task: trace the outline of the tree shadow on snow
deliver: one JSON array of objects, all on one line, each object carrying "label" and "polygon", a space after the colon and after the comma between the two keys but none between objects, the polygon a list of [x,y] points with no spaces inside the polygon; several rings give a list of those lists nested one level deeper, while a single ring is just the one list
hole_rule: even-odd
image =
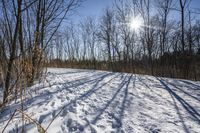
[{"label": "tree shadow on snow", "polygon": [[[178,90],[189,96],[194,99],[200,102],[200,97],[196,97],[191,94],[183,89],[183,88],[177,86],[179,85],[175,85],[174,83],[169,82],[165,80],[164,80],[166,83],[172,86]],[[194,90],[193,89],[193,91],[194,91]]]},{"label": "tree shadow on snow", "polygon": [[[45,90],[44,94],[38,95],[32,98],[27,100],[25,103],[27,106],[27,104],[30,105],[30,104],[32,105],[33,102],[39,99],[41,99],[41,104],[42,104],[46,103],[43,101],[49,102],[51,99],[51,95],[52,97],[55,93],[56,94],[61,91],[66,90],[71,93],[76,88],[82,85],[84,85],[90,83],[95,83],[99,81],[99,82],[103,79],[110,75],[110,73],[106,73],[108,74],[103,74],[99,76],[96,75],[89,77],[86,78],[84,77],[81,79],[71,81],[67,83],[58,83],[51,85],[52,86],[50,87],[55,86],[61,85],[61,87],[57,89],[54,90],[56,91],[52,91],[50,92],[49,90]],[[36,103],[36,105],[40,105],[40,103]],[[32,107],[31,105],[32,108],[35,104]],[[76,90],[77,92],[77,89]]]},{"label": "tree shadow on snow", "polygon": [[182,98],[176,93],[173,90],[173,89],[168,86],[162,78],[158,78],[156,77],[164,87],[164,89],[168,91],[168,92],[171,96],[174,103],[174,105],[176,109],[180,119],[183,125],[183,127],[185,131],[185,132],[189,133],[189,131],[185,123],[181,114],[178,106],[177,106],[176,102],[177,100],[188,113],[191,117],[192,115],[192,118],[199,123],[200,123],[200,115],[198,111],[194,108],[186,101]]},{"label": "tree shadow on snow", "polygon": [[119,115],[118,119],[116,120],[120,120],[115,122],[119,123],[119,127],[117,124],[117,133],[122,131],[120,131],[120,127],[122,127],[122,122],[124,115],[124,113],[128,99],[128,87],[130,83],[130,81],[133,75],[131,75],[128,80],[125,86],[124,95],[124,96],[121,107],[119,108],[121,109]]},{"label": "tree shadow on snow", "polygon": [[[55,111],[54,110],[55,116],[53,118],[51,123],[50,123],[49,127],[51,124],[52,123],[53,123],[54,120],[60,115],[65,115],[66,111],[67,113],[68,111],[70,108],[70,107],[75,105],[78,100],[83,100],[87,98],[101,88],[105,85],[109,83],[112,80],[118,76],[119,74],[116,75],[114,73],[107,73],[107,74],[102,76],[99,78],[94,81],[96,81],[95,84],[93,84],[90,90],[88,90],[84,93],[72,100],[68,103],[64,105],[60,108]],[[110,79],[110,80],[106,82],[102,82],[102,84],[101,81],[103,81],[105,78],[110,77],[113,75],[115,75],[115,76]],[[46,118],[44,117],[42,121],[41,119],[41,122]],[[47,114],[46,116],[48,116]]]},{"label": "tree shadow on snow", "polygon": [[117,90],[113,95],[111,99],[101,108],[97,109],[97,113],[95,117],[90,121],[89,122],[88,120],[86,125],[84,125],[84,129],[90,125],[90,123],[92,124],[96,124],[98,120],[99,120],[101,116],[106,110],[110,105],[111,107],[111,105],[118,95],[123,94],[123,99],[121,103],[122,104],[118,106],[118,109],[120,109],[117,113],[113,113],[112,111],[112,117],[114,120],[112,124],[112,128],[117,128],[117,132],[119,132],[122,126],[122,121],[124,113],[126,102],[127,104],[128,88],[129,84],[132,77],[132,74],[131,76],[127,76],[126,74],[126,76],[122,74],[121,77],[122,82],[119,85],[116,89]]},{"label": "tree shadow on snow", "polygon": [[[78,97],[72,100],[67,104],[52,112],[50,112],[47,114],[42,115],[41,118],[39,118],[40,123],[42,123],[44,119],[46,119],[47,116],[53,113],[55,117],[55,118],[65,109],[71,105],[73,105],[78,100],[80,100],[86,97],[87,97],[99,89],[103,86],[109,82],[104,83],[104,81],[101,85],[101,81],[102,81],[106,78],[110,77],[115,74],[113,73],[106,73],[96,76],[98,75],[94,75],[88,78],[86,78],[82,80],[84,82],[81,82],[74,84],[71,85],[66,88],[63,87],[57,90],[52,92],[48,91],[48,90],[40,95],[36,96],[26,100],[24,103],[24,105],[31,105],[31,107],[43,105],[49,104],[48,103],[54,94],[56,94],[60,91],[64,90],[65,89],[69,89],[73,87],[77,87],[81,85],[83,85],[89,83],[93,83],[91,89],[85,92],[85,93]],[[2,114],[4,117],[8,115],[13,113],[14,109],[19,108],[21,108],[20,104],[16,104],[12,105],[8,106],[10,107],[5,108]],[[110,79],[112,79],[116,77],[118,75],[114,75],[116,76]],[[26,110],[30,107],[26,107],[26,109],[24,110]],[[9,110],[12,108],[12,111]],[[0,114],[0,118],[2,117]],[[91,87],[91,84],[87,84],[90,85]],[[34,103],[35,102],[37,103]],[[56,113],[57,112],[59,113]]]},{"label": "tree shadow on snow", "polygon": [[62,75],[75,74],[89,72],[87,71],[79,70],[77,71],[70,71],[62,73],[56,73],[56,75]]},{"label": "tree shadow on snow", "polygon": [[[89,82],[95,80],[97,78],[107,74],[103,73],[98,74],[96,73],[92,75],[87,75],[87,73],[85,75],[84,73],[84,75],[79,77],[74,80],[67,80],[63,81],[66,83],[55,82],[49,85],[50,87],[58,85],[64,85],[68,86],[66,85],[71,86],[73,84],[76,86],[78,86],[79,84],[76,85],[76,83],[79,83],[83,82],[83,84],[88,81]],[[88,74],[92,74],[90,73],[88,73]],[[60,78],[62,78],[61,76]],[[56,75],[55,76],[56,78]]]},{"label": "tree shadow on snow", "polygon": [[200,90],[200,85],[195,84],[189,81],[183,80],[178,80],[181,82],[185,84],[185,86],[186,84],[188,88],[189,87],[191,89],[196,90]]}]

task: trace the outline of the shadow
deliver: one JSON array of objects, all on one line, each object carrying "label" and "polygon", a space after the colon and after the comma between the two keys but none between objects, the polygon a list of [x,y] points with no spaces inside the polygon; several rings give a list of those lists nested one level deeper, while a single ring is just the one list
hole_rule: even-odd
[{"label": "shadow", "polygon": [[[119,76],[119,74],[111,73],[105,73],[100,76],[100,77],[90,80],[91,81],[94,81],[95,84],[93,84],[90,90],[89,90],[82,94],[78,97],[75,98],[68,103],[57,109],[42,115],[41,116],[39,119],[39,123],[42,123],[46,118],[47,117],[51,114],[52,114],[53,118],[49,125],[50,126],[55,119],[60,115],[61,115],[61,113],[67,109],[69,110],[69,106],[70,107],[75,104],[77,100],[82,100],[88,97],[98,90],[102,87],[109,83],[112,80],[118,76]],[[41,95],[35,97],[26,101],[26,105],[29,104],[33,103],[36,99],[41,102],[37,103],[39,102],[36,103],[32,106],[30,107],[37,106],[38,106],[46,104],[49,101],[47,100],[52,98],[48,98],[48,97],[53,95],[57,93],[57,92],[61,90],[58,90],[54,92],[49,92],[49,91]],[[101,82],[106,78],[107,78],[110,77],[112,78],[110,80],[106,82]],[[7,111],[7,115],[12,113]],[[85,81],[87,82],[81,83],[83,84],[89,82],[89,81]],[[20,105],[17,106],[20,108]],[[79,85],[81,84],[77,84],[77,86]],[[90,85],[91,87],[91,84],[89,84]],[[26,109],[28,109],[27,107]],[[11,106],[10,107],[11,109]]]},{"label": "shadow", "polygon": [[168,84],[169,84],[178,90],[189,96],[194,99],[200,102],[200,98],[198,98],[190,94],[184,90],[178,87],[176,87],[178,86],[174,84],[165,80],[164,81]]},{"label": "shadow", "polygon": [[[48,127],[52,124],[55,119],[64,111],[70,109],[67,107],[69,107],[77,102],[77,100],[83,100],[85,99],[101,88],[112,81],[114,79],[120,75],[121,74],[109,73],[103,76],[97,80],[96,81],[94,85],[92,85],[92,89],[91,89],[87,91],[83,94],[76,98],[72,100],[68,103],[66,104],[62,107],[56,110],[56,112],[57,112],[55,116],[49,124]],[[102,80],[110,76],[113,76],[111,75],[116,75],[110,79],[111,80],[105,82],[101,84],[100,83]]]},{"label": "shadow", "polygon": [[[31,122],[32,123],[25,124],[23,128],[23,126],[19,126],[18,128],[18,125],[15,125],[15,128],[11,130],[7,129],[10,130],[7,132],[12,133],[21,133],[25,132],[24,133],[29,131],[27,130],[31,130],[30,129],[35,127],[35,124]],[[5,129],[5,131],[6,131],[6,130]]]},{"label": "shadow", "polygon": [[119,107],[120,111],[120,115],[117,117],[113,116],[114,120],[115,118],[116,124],[113,126],[117,126],[112,128],[120,128],[122,125],[122,120],[125,107],[126,99],[127,101],[128,90],[128,86],[130,82],[132,75],[128,77],[126,74],[126,76],[122,74],[121,73],[121,77],[120,77],[122,81],[117,88],[117,90],[109,101],[101,108],[97,109],[97,113],[95,117],[94,116],[93,120],[89,121],[87,119],[87,123],[88,124],[84,125],[84,129],[90,125],[90,123],[92,124],[96,124],[96,123],[99,119],[101,115],[105,112],[108,107],[112,105],[110,104],[113,103],[113,102],[120,93],[120,91],[121,91],[123,87],[125,87],[124,91],[121,93],[125,93],[124,96],[121,107]]},{"label": "shadow", "polygon": [[173,101],[175,108],[180,120],[181,120],[183,127],[183,128],[186,133],[190,133],[184,121],[179,109],[177,104],[176,101],[171,93],[170,94],[170,95]]},{"label": "shadow", "polygon": [[0,114],[0,123],[4,122],[6,118],[7,120],[10,119],[10,116],[7,115],[12,115],[15,110],[17,109],[21,109],[21,106],[20,105],[15,103],[15,104],[5,106],[1,111]]},{"label": "shadow", "polygon": [[87,72],[89,71],[85,71],[79,70],[80,71],[76,70],[78,71],[71,71],[63,73],[56,73],[56,75],[66,75],[70,74],[83,73]]},{"label": "shadow", "polygon": [[139,83],[140,83],[150,90],[151,92],[152,90],[149,85],[146,84],[140,76],[138,76]]},{"label": "shadow", "polygon": [[[92,89],[88,91],[82,95],[78,98],[74,99],[76,100],[71,100],[71,103],[69,103],[69,106],[72,102],[73,103],[77,100],[89,95],[91,95],[95,90],[96,92],[97,88],[95,88],[102,80],[110,76],[114,75],[114,73],[106,73],[100,75],[96,74],[91,77],[85,78],[81,80],[83,82],[78,83],[68,86],[66,87],[68,88],[63,87],[58,89],[55,90],[57,91],[50,92],[49,90],[45,90],[42,94],[31,98],[24,101],[24,111],[25,111],[29,108],[28,105],[31,105],[31,107],[43,105],[48,104],[51,99],[53,95],[65,89],[70,91],[69,89],[72,87],[77,87],[81,85],[87,84],[88,83],[92,83],[87,85],[92,85],[90,84],[95,83],[92,88]],[[4,108],[0,115],[0,119],[1,121],[3,117],[7,116],[9,117],[8,115],[13,113],[14,110],[19,108],[20,109],[21,107],[19,101],[18,103],[11,105],[8,106]],[[102,86],[106,84],[108,83],[103,83]],[[99,75],[98,76],[98,77],[95,76]],[[76,82],[75,81],[71,81],[74,82]],[[45,117],[42,118],[45,119]],[[42,121],[44,120],[39,120]],[[79,80],[75,80],[77,81]],[[94,78],[95,77],[97,78]]]},{"label": "shadow", "polygon": [[[135,88],[136,84],[136,80],[138,79],[138,75],[134,74],[134,78],[133,75],[131,79],[133,80],[131,80],[132,82],[132,89],[135,89],[133,90],[128,93],[130,94],[132,99],[134,98],[132,97],[136,97],[139,98],[137,90]],[[131,101],[129,99],[129,101],[131,105]],[[134,92],[133,93],[133,91],[134,91]]]},{"label": "shadow", "polygon": [[[45,114],[40,115],[40,117],[38,119],[38,123],[42,124],[42,123],[48,116],[52,115],[53,118],[52,121],[49,126],[50,126],[53,121],[60,115],[61,115],[62,111],[69,110],[71,106],[73,106],[77,101],[78,100],[83,100],[85,99],[101,88],[107,84],[112,80],[120,75],[121,74],[117,74],[108,72],[105,74],[106,73],[98,74],[98,73],[92,76],[85,78],[84,77],[81,81],[85,81],[80,83],[74,84],[73,84],[67,87],[76,87],[80,85],[86,84],[87,83],[91,83],[94,82],[95,84],[90,88],[93,88],[89,90],[85,92],[85,93],[78,97],[72,100],[67,104],[63,106],[62,107],[52,111]],[[60,90],[58,90],[54,92],[50,92],[48,91],[41,95],[34,97],[34,99],[36,99],[41,102],[35,104],[35,106],[38,106],[43,105],[48,102],[48,98],[47,100],[46,97],[51,96],[57,93]],[[35,107],[34,106],[33,104],[30,103],[35,102],[31,99],[29,99],[26,104],[28,104],[28,103],[32,105],[31,107]],[[106,78],[110,77],[113,76],[112,78],[108,81],[106,82],[102,82],[102,85],[101,82]],[[74,82],[79,81],[81,80],[75,80],[71,82]],[[20,130],[22,127],[17,128]],[[58,85],[60,84],[56,84],[54,85]],[[87,80],[90,79],[92,80]],[[92,84],[88,84],[90,85]],[[66,89],[65,87],[64,89]],[[96,77],[97,76],[99,77]]]},{"label": "shadow", "polygon": [[190,89],[199,90],[200,90],[200,85],[195,84],[191,82],[183,80],[178,80],[181,82],[187,85]]},{"label": "shadow", "polygon": [[[124,76],[122,81],[119,86],[117,90],[112,97],[103,108],[97,109],[98,110],[98,114],[96,116],[91,122],[93,124],[95,124],[98,120],[98,119],[105,111],[116,97],[118,95],[120,91],[126,83],[128,81],[125,81],[127,77],[127,76],[122,75]],[[86,125],[85,127],[87,127]]]},{"label": "shadow", "polygon": [[128,94],[128,87],[130,83],[130,81],[133,75],[131,75],[128,80],[126,84],[124,92],[124,96],[121,107],[120,106],[121,109],[119,114],[119,118],[115,119],[120,121],[117,121],[118,124],[119,122],[119,126],[117,128],[117,133],[121,131],[120,130],[122,126],[123,123],[122,122],[124,115],[124,111],[126,107],[126,105]]},{"label": "shadow", "polygon": [[[164,97],[162,95],[158,93],[154,90],[153,91],[153,87],[159,88],[163,88],[162,87],[160,84],[156,83],[155,82],[154,83],[153,86],[151,86],[144,82],[150,81],[148,82],[153,82],[152,80],[151,80],[147,77],[144,78],[146,79],[143,79],[139,76],[137,76],[138,81],[139,80],[138,84],[142,84],[140,85],[143,86],[147,88],[148,90],[149,88],[149,91],[155,94],[160,97]],[[148,93],[144,93],[145,96],[151,98],[154,96],[148,95]]]},{"label": "shadow", "polygon": [[199,124],[200,122],[200,116],[199,112],[198,112],[187,102],[177,94],[165,83],[163,79],[161,79],[157,78],[157,80],[161,81],[160,82],[164,87],[164,89],[168,91],[170,95],[176,99],[188,113],[189,114],[195,119],[193,120],[196,120]]},{"label": "shadow", "polygon": [[105,76],[110,75],[109,73],[106,74],[104,73],[100,74],[97,74],[89,76],[84,76],[79,79],[78,79],[71,81],[67,81],[64,83],[57,83],[50,86],[58,85],[62,85],[63,86],[62,88],[66,89],[71,92],[73,91],[73,90],[69,88],[73,88],[73,89],[85,84],[90,83],[94,83],[100,79]]},{"label": "shadow", "polygon": [[[65,80],[64,82],[66,83],[58,83],[58,81],[56,81],[52,83],[49,83],[49,85],[46,86],[42,85],[38,87],[34,87],[35,89],[31,91],[35,91],[33,93],[36,93],[38,90],[45,89],[45,88],[52,87],[52,86],[56,86],[56,85],[64,85],[65,87],[68,87],[69,86],[69,87],[74,84],[74,86],[78,86],[79,83],[81,85],[80,83],[82,82],[84,84],[84,82],[87,82],[87,80],[90,80],[90,81],[88,81],[89,82],[91,81],[91,78],[93,82],[93,79],[92,78],[97,78],[97,77],[100,77],[103,76],[105,73],[98,73],[96,72],[95,74],[92,75],[91,74],[90,72],[87,72],[86,74],[84,74],[84,76],[77,77],[75,80]],[[62,77],[57,76],[56,74],[53,74],[54,75],[54,77],[61,78],[61,81],[63,80]],[[29,94],[32,97],[32,95],[31,94]],[[85,75],[87,75],[86,77]],[[87,74],[88,73],[88,75]],[[50,76],[50,75],[49,75]],[[94,79],[95,80],[95,79]],[[76,83],[77,83],[77,84]],[[69,90],[70,91],[70,90]]]},{"label": "shadow", "polygon": [[[90,74],[92,73],[87,72],[87,73],[82,76],[78,77],[74,80],[68,80],[64,81],[67,83],[65,84],[72,84],[73,82],[77,82],[80,81],[78,82],[88,80],[92,78],[95,78],[97,75],[99,77],[105,74],[106,73],[96,73],[92,75]],[[51,86],[49,87],[56,85],[61,84],[63,83],[59,83],[55,82],[51,84],[49,82],[49,86],[45,86],[48,87]],[[54,73],[54,77],[61,78],[62,81],[62,77],[58,76],[55,74]],[[42,88],[45,88],[43,85]],[[88,76],[87,74],[88,73]]]},{"label": "shadow", "polygon": [[[100,81],[108,76],[109,76],[113,75],[110,73],[106,73],[108,74],[103,74],[95,78],[94,77],[90,77],[76,80],[66,83],[58,83],[51,86],[51,87],[54,86],[60,85],[63,86],[59,88],[54,91],[51,92],[47,90],[44,91],[47,91],[42,94],[34,97],[25,101],[25,104],[28,105],[29,105],[35,101],[39,99],[41,99],[41,103],[43,103],[43,105],[45,100],[47,103],[49,99],[50,101],[51,97],[49,97],[59,92],[60,91],[66,90],[70,92],[71,94],[72,90],[71,88],[77,87],[85,84],[92,83],[90,84],[89,84],[90,86],[93,83],[95,83],[99,81],[100,83]],[[32,107],[35,105],[34,103]],[[35,104],[38,105],[38,103]],[[42,101],[43,99],[44,101]]]}]

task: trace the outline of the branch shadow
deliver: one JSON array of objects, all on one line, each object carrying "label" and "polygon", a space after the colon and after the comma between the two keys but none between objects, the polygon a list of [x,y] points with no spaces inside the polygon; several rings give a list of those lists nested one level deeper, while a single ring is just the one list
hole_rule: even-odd
[{"label": "branch shadow", "polygon": [[170,94],[170,95],[172,99],[177,113],[182,123],[184,131],[187,133],[190,133],[185,123],[181,114],[178,106],[175,99],[171,93]]},{"label": "branch shadow", "polygon": [[[128,77],[127,74],[126,76],[122,74],[121,75],[121,79],[122,81],[116,89],[117,89],[117,90],[109,101],[101,108],[97,109],[97,113],[95,117],[90,121],[89,122],[88,120],[86,125],[84,125],[83,129],[84,129],[89,126],[90,126],[90,122],[92,124],[96,124],[100,117],[113,102],[116,98],[118,94],[119,95],[121,90],[122,90],[123,87],[125,87],[122,92],[123,94],[124,92],[124,97],[122,103],[123,104],[119,107],[120,111],[120,115],[117,117],[113,116],[114,120],[115,118],[116,124],[111,126],[113,126],[113,128],[117,128],[119,129],[122,125],[122,120],[124,112],[125,106],[127,100],[128,90],[128,86],[132,77],[132,75]],[[128,78],[128,81],[127,79]]]},{"label": "branch shadow", "polygon": [[169,82],[168,81],[164,80],[167,84],[169,84],[178,90],[189,96],[194,99],[200,102],[200,98],[194,96],[182,89],[173,83]]},{"label": "branch shadow", "polygon": [[95,124],[99,119],[99,118],[105,111],[116,97],[122,88],[125,84],[125,82],[126,76],[122,75],[120,76],[123,76],[123,79],[119,86],[117,90],[112,97],[107,103],[106,105],[105,105],[101,108],[97,109],[97,111],[98,109],[97,114],[94,119],[87,123],[84,127],[85,129],[88,125],[89,126],[90,123]]},{"label": "branch shadow", "polygon": [[[94,78],[93,76],[91,77],[84,78],[72,81],[68,83],[58,83],[53,85],[53,86],[62,85],[62,87],[56,90],[51,92],[47,90],[47,91],[40,95],[36,96],[31,99],[29,99],[26,101],[25,102],[26,105],[29,105],[34,102],[34,101],[39,99],[43,100],[45,100],[40,102],[43,103],[45,102],[43,101],[49,102],[47,101],[51,99],[50,95],[51,96],[59,92],[59,91],[66,90],[70,92],[71,93],[73,88],[76,87],[86,84],[91,83],[91,84],[93,83],[97,83],[99,82],[108,76],[109,76],[113,75],[110,73],[106,73],[108,74],[103,74],[97,77],[96,76],[98,75],[94,75]],[[37,102],[36,104],[38,104]],[[69,84],[71,85],[68,85]]]},{"label": "branch shadow", "polygon": [[[42,124],[42,123],[46,118],[47,117],[50,115],[54,116],[53,117],[52,121],[49,123],[49,127],[51,125],[56,118],[60,115],[62,115],[61,113],[65,114],[66,112],[64,111],[69,110],[70,106],[75,104],[77,101],[78,100],[84,100],[82,99],[86,98],[102,87],[107,84],[112,80],[118,76],[120,74],[111,73],[107,73],[95,79],[92,80],[96,81],[94,85],[92,85],[92,89],[91,89],[87,91],[83,94],[76,98],[72,100],[68,103],[61,107],[55,110],[54,110],[51,112],[41,115],[39,119],[39,123]],[[115,76],[111,78],[108,82],[103,82],[101,85],[101,81],[102,81],[106,78],[112,76],[114,75],[115,75]],[[57,93],[57,90],[56,92],[45,94],[48,95],[54,95],[52,94]],[[39,97],[42,99],[45,97],[43,96]],[[46,99],[45,100],[41,102],[42,103],[44,103]],[[20,129],[23,127],[18,127],[18,129]],[[34,128],[34,127],[35,126],[31,127]],[[40,103],[36,103],[39,104],[40,104]]]},{"label": "branch shadow", "polygon": [[[138,82],[137,84],[140,84],[145,87],[152,93],[156,94],[157,96],[162,97],[162,95],[158,93],[153,89],[154,87],[158,88],[162,88],[163,87],[159,84],[155,83],[151,86],[146,83],[147,81],[152,82],[148,77],[145,77],[145,79],[143,79],[139,76],[137,76]],[[145,95],[147,97],[148,97],[153,100],[152,98],[154,97],[150,95],[147,93],[142,94]]]},{"label": "branch shadow", "polygon": [[196,90],[200,90],[200,85],[195,84],[191,82],[183,80],[178,80],[181,82],[187,85],[187,87],[189,87],[191,89]]},{"label": "branch shadow", "polygon": [[[200,123],[200,116],[199,112],[196,111],[195,108],[194,108],[186,101],[173,91],[172,88],[169,87],[161,77],[160,79],[156,77],[159,82],[160,80],[160,82],[164,87],[165,91],[166,89],[170,95],[176,100],[173,101],[177,100],[188,113],[188,114],[193,117],[196,122]],[[184,128],[187,133],[189,131],[186,126],[185,124]],[[175,105],[176,109],[178,109],[178,107],[179,106]],[[184,122],[182,118],[181,119],[184,126]],[[180,112],[179,115],[181,116]]]},{"label": "branch shadow", "polygon": [[131,80],[133,75],[131,73],[131,75],[128,80],[126,84],[124,92],[124,96],[121,107],[120,106],[121,109],[119,114],[120,114],[118,119],[116,119],[120,121],[116,121],[120,124],[119,125],[117,128],[117,133],[122,132],[120,130],[122,126],[123,123],[122,122],[124,115],[124,111],[126,107],[126,102],[128,101],[127,97],[128,99],[128,87],[130,83],[130,79]]},{"label": "branch shadow", "polygon": [[70,74],[83,73],[88,71],[84,71],[80,70],[78,71],[71,71],[63,73],[58,73],[55,75],[66,75]]},{"label": "branch shadow", "polygon": [[[68,103],[66,104],[62,107],[56,110],[55,112],[57,112],[53,119],[52,120],[49,124],[49,127],[55,119],[63,112],[64,113],[65,111],[66,113],[68,109],[69,111],[69,107],[74,104],[79,100],[83,100],[87,98],[95,92],[107,84],[111,82],[111,80],[112,80],[118,76],[119,76],[119,74],[109,73],[105,75],[100,78],[101,79],[96,80],[96,82],[93,86],[92,84],[92,89],[89,90],[85,92],[85,93],[78,97],[72,100]],[[110,81],[105,82],[100,85],[100,82],[104,79],[110,76],[113,76],[111,75],[116,75],[109,80]],[[101,86],[98,86],[99,85]]]},{"label": "branch shadow", "polygon": [[[51,84],[49,82],[49,86],[46,86],[49,87],[50,87],[58,85],[66,85],[67,88],[67,85],[70,86],[73,84],[76,86],[78,86],[78,83],[83,83],[83,84],[88,81],[89,82],[94,80],[96,80],[92,78],[95,78],[100,77],[107,74],[103,73],[99,73],[101,74],[94,73],[96,74],[87,76],[87,74],[84,74],[84,76],[81,76],[74,80],[66,80],[65,83],[61,83],[55,82]],[[42,86],[42,88],[46,88],[46,87]],[[88,74],[90,74],[89,72]],[[55,76],[56,78],[56,75]]]},{"label": "branch shadow", "polygon": [[[92,88],[93,89],[88,90],[87,92],[83,94],[79,97],[73,100],[71,100],[69,104],[65,105],[66,106],[72,105],[71,104],[76,102],[76,100],[82,99],[87,96],[91,95],[93,93],[98,89],[101,87],[95,88],[95,87],[99,85],[102,80],[110,76],[114,75],[114,73],[105,73],[97,76],[96,78],[97,74],[92,76],[92,77],[82,79],[84,80],[81,80],[85,82],[83,82],[79,83],[68,86],[68,88],[83,85],[87,83],[94,83],[95,83]],[[60,91],[59,89],[53,92],[47,91],[42,94],[31,98],[32,99],[27,99],[24,103],[25,106],[24,107],[25,109],[23,110],[27,110],[29,107],[26,105],[32,105],[31,107],[37,106],[43,105],[48,103],[51,98],[51,96],[59,92]],[[19,103],[16,104],[12,105],[11,105],[5,108],[4,109],[0,115],[0,118],[4,117],[10,114],[16,109],[21,107]],[[43,117],[39,119],[40,123],[47,117],[44,117],[49,115],[45,114],[45,115],[40,117]],[[104,84],[100,86],[102,86],[108,83],[104,83]],[[51,112],[47,114],[51,114],[53,112]],[[64,89],[68,89],[66,88],[61,88]],[[36,100],[38,101],[40,102],[36,102]],[[117,76],[116,74],[115,78]],[[54,113],[56,112],[55,110]],[[74,82],[73,80],[72,82]],[[90,85],[92,84],[88,84]],[[13,110],[11,111],[9,110]],[[34,103],[35,102],[37,103]],[[32,104],[33,103],[35,104]]]}]

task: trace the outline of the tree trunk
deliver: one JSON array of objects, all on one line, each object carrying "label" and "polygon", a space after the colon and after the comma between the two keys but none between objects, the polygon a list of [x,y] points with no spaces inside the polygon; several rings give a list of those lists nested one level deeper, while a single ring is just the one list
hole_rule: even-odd
[{"label": "tree trunk", "polygon": [[16,50],[16,45],[18,33],[19,25],[20,18],[19,16],[21,13],[21,6],[22,0],[18,0],[18,7],[16,19],[17,19],[15,28],[14,35],[12,43],[12,47],[10,57],[8,64],[8,68],[6,73],[5,86],[4,94],[3,98],[3,102],[5,103],[9,100],[7,99],[10,91],[11,91],[10,88],[10,84],[11,76],[13,75],[11,75],[13,64],[15,58]]}]

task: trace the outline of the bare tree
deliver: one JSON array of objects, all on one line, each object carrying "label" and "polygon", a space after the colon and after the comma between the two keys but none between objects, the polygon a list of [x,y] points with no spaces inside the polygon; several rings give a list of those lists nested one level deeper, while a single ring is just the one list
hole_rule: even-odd
[{"label": "bare tree", "polygon": [[152,34],[154,30],[151,25],[150,18],[151,18],[150,13],[150,0],[145,0],[143,1],[139,1],[141,2],[137,5],[139,5],[139,9],[140,13],[141,14],[144,21],[144,26],[145,24],[144,31],[144,42],[146,45],[147,50],[148,54],[148,65],[150,66],[151,70],[151,74],[153,74],[153,69],[152,54],[153,50],[152,52],[153,44],[153,34]]},{"label": "bare tree", "polygon": [[127,1],[118,0],[118,3],[116,0],[117,14],[117,19],[119,22],[120,27],[119,25],[120,32],[122,43],[124,47],[123,56],[124,56],[123,60],[125,61],[125,66],[129,66],[128,63],[129,65],[130,57],[130,52],[131,44],[133,40],[131,39],[130,39],[132,35],[132,31],[130,29],[130,23],[129,25],[131,18],[136,14],[132,14],[131,10],[130,9],[130,3],[126,2]]},{"label": "bare tree", "polygon": [[[6,41],[2,43],[1,49],[5,59],[4,63],[7,67],[5,74],[4,96],[4,102],[7,102],[9,93],[13,92],[12,91],[11,81],[12,79],[12,83],[19,79],[19,74],[24,75],[27,79],[29,86],[33,83],[34,79],[38,77],[42,69],[44,53],[46,49],[58,30],[64,20],[70,12],[74,9],[79,6],[81,0],[71,0],[67,1],[59,0],[33,0],[35,1],[27,0],[21,0],[13,1],[15,0],[9,1],[1,0],[1,6],[2,16],[0,16],[1,20],[1,25],[0,29],[1,36]],[[19,70],[22,72],[15,72],[15,70]],[[13,64],[20,64],[18,67]],[[26,66],[27,68],[23,68]],[[17,76],[13,74],[17,74]]]},{"label": "bare tree", "polygon": [[97,27],[93,18],[89,17],[87,18],[86,18],[84,26],[83,24],[84,28],[85,38],[83,38],[87,40],[85,40],[86,42],[84,44],[84,50],[86,45],[87,46],[88,46],[90,53],[89,51],[88,55],[92,61],[93,68],[97,67],[96,66],[95,61],[96,61],[95,56],[95,49],[96,39],[97,41],[96,35]]},{"label": "bare tree", "polygon": [[[168,31],[170,29],[166,29],[168,28],[167,21],[168,23],[168,17],[172,3],[172,0],[159,0],[158,3],[159,8],[158,6],[159,15],[161,16],[160,32],[160,50],[161,54],[160,52],[161,60],[161,66],[165,65],[164,64],[164,61],[162,57],[164,55],[166,46],[167,45],[167,41]],[[163,76],[163,70],[162,68],[161,73]]]},{"label": "bare tree", "polygon": [[179,0],[180,4],[181,14],[181,37],[182,51],[183,53],[185,50],[185,11],[186,5],[188,0]]},{"label": "bare tree", "polygon": [[101,38],[102,42],[106,44],[106,48],[108,55],[108,63],[109,69],[113,70],[112,59],[112,47],[113,35],[115,27],[114,24],[114,15],[112,10],[108,8],[105,11],[104,16],[103,14],[102,19],[100,25],[100,31],[98,35]]},{"label": "bare tree", "polygon": [[[10,91],[10,86],[11,74],[14,61],[16,53],[17,39],[18,33],[18,29],[20,25],[20,19],[22,0],[18,0],[17,3],[17,9],[13,11],[17,12],[16,13],[16,21],[14,33],[13,38],[11,42],[11,48],[10,57],[8,62],[8,66],[6,74],[5,83],[5,87],[3,101],[5,103],[7,102],[9,93],[11,90]],[[5,21],[10,25],[9,23],[8,16],[8,12],[6,8],[7,8],[6,3],[4,0],[2,0],[3,7],[3,11],[6,19]],[[11,3],[14,4],[16,3]]]}]

